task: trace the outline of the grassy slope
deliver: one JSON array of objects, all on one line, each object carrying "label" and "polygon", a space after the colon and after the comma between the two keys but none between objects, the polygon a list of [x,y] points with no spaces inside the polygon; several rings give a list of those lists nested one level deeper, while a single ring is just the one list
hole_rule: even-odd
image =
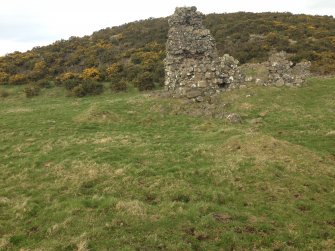
[{"label": "grassy slope", "polygon": [[237,112],[243,116],[244,124],[232,125],[221,120],[157,113],[155,106],[170,102],[140,94],[105,95],[80,99],[66,98],[60,89],[46,90],[41,97],[26,99],[16,90],[9,90],[16,93],[5,99],[1,99],[0,116],[0,250],[37,250],[180,250],[257,249],[334,249],[335,205],[334,185],[335,177],[335,135],[334,105],[335,79],[329,80],[312,80],[308,86],[298,89],[253,87],[224,94],[223,98],[231,112]]}]

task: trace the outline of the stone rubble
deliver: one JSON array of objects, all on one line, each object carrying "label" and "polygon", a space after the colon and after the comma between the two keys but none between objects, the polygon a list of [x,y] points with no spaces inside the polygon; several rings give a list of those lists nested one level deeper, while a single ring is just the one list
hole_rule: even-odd
[{"label": "stone rubble", "polygon": [[282,86],[286,85],[287,86],[299,86],[304,83],[306,79],[310,74],[309,67],[310,69],[311,63],[308,61],[304,61],[295,65],[290,61],[288,60],[288,56],[286,52],[282,51],[283,52],[276,53],[271,55],[266,63],[269,72],[268,76],[268,80],[267,84],[269,85]]},{"label": "stone rubble", "polygon": [[[290,86],[288,87],[296,86],[298,87],[302,85],[310,75],[310,69],[311,63],[308,61],[303,61],[295,65],[294,63],[288,60],[288,54],[283,51],[282,52],[276,53],[271,54],[269,58],[266,62],[255,64],[246,64],[241,67],[241,71],[245,73],[246,77],[244,82],[253,82],[259,85],[270,86]],[[253,76],[249,76],[248,72],[253,72]]]}]

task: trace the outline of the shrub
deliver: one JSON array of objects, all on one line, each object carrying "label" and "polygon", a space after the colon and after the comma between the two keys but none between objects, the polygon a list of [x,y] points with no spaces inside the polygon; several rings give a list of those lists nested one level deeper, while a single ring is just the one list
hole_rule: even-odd
[{"label": "shrub", "polygon": [[165,75],[164,66],[162,62],[161,62],[157,64],[153,70],[152,76],[153,78],[153,82],[158,83],[159,83],[159,86],[163,86],[164,84]]},{"label": "shrub", "polygon": [[103,84],[95,81],[89,80],[85,81],[84,80],[82,84],[87,94],[92,95],[98,95],[102,93],[103,91]]},{"label": "shrub", "polygon": [[45,62],[44,61],[40,61],[35,63],[33,69],[29,72],[28,77],[31,80],[36,81],[36,80],[44,78],[47,73],[47,67]]},{"label": "shrub", "polygon": [[122,79],[116,82],[112,82],[111,85],[111,90],[114,92],[123,92],[127,91],[128,88],[127,83],[125,79]]},{"label": "shrub", "polygon": [[27,82],[27,76],[23,74],[19,73],[14,75],[13,75],[9,77],[9,82],[14,85],[25,84],[23,83]]},{"label": "shrub", "polygon": [[40,87],[36,85],[33,85],[25,87],[24,91],[26,95],[27,98],[32,98],[30,97],[38,96],[40,92]]},{"label": "shrub", "polygon": [[61,74],[59,78],[62,81],[64,81],[72,79],[80,79],[80,74],[73,72],[67,72],[62,74]]},{"label": "shrub", "polygon": [[154,84],[153,78],[151,73],[146,71],[138,75],[134,83],[137,88],[141,91],[150,90],[154,89],[155,85]]},{"label": "shrub", "polygon": [[37,81],[36,85],[41,88],[51,88],[53,86],[53,82],[49,80],[43,79],[38,81]]},{"label": "shrub", "polygon": [[115,75],[120,76],[121,76],[124,70],[124,66],[120,63],[114,63],[111,65],[106,69],[107,73],[109,79],[112,79]]},{"label": "shrub", "polygon": [[4,89],[1,89],[0,92],[0,97],[5,98],[9,96],[9,92]]},{"label": "shrub", "polygon": [[5,72],[0,71],[0,85],[5,84],[8,82],[9,78],[9,74],[8,74]]},{"label": "shrub", "polygon": [[78,86],[80,84],[79,80],[75,79],[66,79],[68,80],[63,80],[62,82],[66,90],[72,91],[74,87]]},{"label": "shrub", "polygon": [[79,85],[74,87],[72,90],[72,94],[77,97],[84,97],[86,94],[84,89],[82,85],[80,83]]},{"label": "shrub", "polygon": [[79,84],[73,87],[71,92],[74,96],[78,97],[82,97],[90,95],[98,95],[102,93],[103,91],[103,86],[101,83],[91,80],[85,80],[87,81],[83,81]]},{"label": "shrub", "polygon": [[63,81],[59,80],[61,79],[57,77],[57,79],[56,77],[53,81],[54,85],[59,87],[64,85]]},{"label": "shrub", "polygon": [[[114,86],[114,84],[119,85],[123,85],[125,88],[125,84],[124,81],[129,82],[129,78],[130,80],[132,78],[131,74],[128,74],[128,68],[129,64],[115,63],[106,69],[107,76],[106,80],[107,78]],[[123,84],[122,82],[123,80]]]},{"label": "shrub", "polygon": [[87,68],[83,70],[82,77],[83,79],[88,80],[95,80],[97,81],[101,79],[101,75],[99,70],[94,67],[90,67],[92,68]]}]

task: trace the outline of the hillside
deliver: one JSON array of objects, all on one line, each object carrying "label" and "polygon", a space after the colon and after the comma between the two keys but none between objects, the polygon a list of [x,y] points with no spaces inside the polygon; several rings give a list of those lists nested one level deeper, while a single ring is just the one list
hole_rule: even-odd
[{"label": "hillside", "polygon": [[[335,73],[335,22],[333,17],[322,16],[294,15],[287,13],[241,13],[207,15],[204,21],[216,39],[219,54],[229,53],[244,63],[262,62],[274,51],[286,50],[294,63],[307,59],[311,61],[314,74],[302,85],[284,84],[261,86],[261,79],[247,85],[241,84],[238,89],[213,89],[212,95],[203,97],[199,94],[177,99],[160,90],[142,92],[162,85],[164,80],[165,43],[167,36],[167,18],[148,19],[101,30],[83,38],[75,37],[23,53],[12,53],[0,59],[0,250],[186,250],[335,250],[335,129],[334,110],[335,77],[326,75]],[[217,86],[218,81],[210,76],[222,74],[215,68],[218,57],[213,43],[209,43],[206,58],[195,54],[197,62],[188,54],[190,43],[182,48],[182,39],[176,39],[177,51],[186,54],[189,65],[179,65],[180,55],[171,64],[177,69],[188,69],[185,73],[176,71],[172,74],[184,90],[186,85],[177,77],[183,75],[189,80],[190,90],[204,87],[190,72],[195,72]],[[209,32],[190,28],[200,36],[190,39],[198,44]],[[257,70],[268,77],[273,70],[264,71],[245,65],[252,74],[258,74]],[[178,24],[193,24],[188,15],[174,21]],[[173,33],[187,37],[188,25]],[[283,69],[290,69],[300,65],[286,61]],[[280,59],[268,63],[281,69]],[[193,8],[186,8],[196,15],[195,20],[202,20]],[[273,71],[278,75],[288,75],[286,71]],[[113,92],[103,92],[109,86]],[[167,65],[170,53],[168,49]]]},{"label": "hillside", "polygon": [[[0,58],[0,84],[24,84],[42,79],[58,79],[62,80],[70,78],[92,78],[99,81],[110,81],[114,83],[123,80],[136,86],[146,72],[151,82],[162,85],[164,76],[163,61],[165,54],[165,43],[168,29],[167,18],[159,18],[134,22],[117,27],[107,28],[81,38],[72,36],[69,40],[58,41],[51,45],[43,47],[37,47],[25,53],[13,53]],[[295,15],[288,13],[245,13],[241,12],[229,14],[210,14],[205,17],[204,23],[210,29],[216,40],[219,54],[229,53],[243,63],[264,61],[270,52],[283,50],[292,53],[292,61],[297,62],[303,59],[312,60],[312,71],[316,74],[335,74],[335,21],[333,17],[325,16]]]},{"label": "hillside", "polygon": [[1,98],[0,115],[0,250],[226,250],[335,250],[335,198],[334,193],[335,171],[335,136],[334,105],[335,79],[312,79],[304,88],[250,87],[221,94],[218,107],[223,107],[226,113],[239,113],[243,123],[231,124],[226,120],[200,116],[187,110],[182,110],[183,101],[157,97],[152,93],[131,92],[116,94],[105,93],[98,97],[90,97],[79,99],[64,97],[64,88],[43,89],[40,96],[32,99],[24,99],[23,86],[8,86],[9,97]]}]

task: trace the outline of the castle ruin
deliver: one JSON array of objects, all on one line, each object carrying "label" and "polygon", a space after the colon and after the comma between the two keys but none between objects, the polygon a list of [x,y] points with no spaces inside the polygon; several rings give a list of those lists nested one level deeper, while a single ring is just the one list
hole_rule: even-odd
[{"label": "castle ruin", "polygon": [[167,55],[165,61],[165,85],[167,90],[174,96],[181,97],[196,98],[202,96],[208,96],[214,94],[220,85],[224,85],[226,76],[220,71],[220,62],[216,48],[215,40],[211,35],[209,30],[204,27],[202,23],[202,19],[203,15],[197,11],[196,7],[184,7],[182,8],[176,8],[175,12],[169,19],[169,28],[168,38],[166,46],[167,50]]},{"label": "castle ruin", "polygon": [[[196,7],[183,7],[176,8],[174,13],[169,19],[169,28],[168,37],[166,45],[165,74],[165,87],[169,94],[175,97],[184,97],[198,101],[202,101],[206,97],[211,96],[221,90],[241,88],[250,81],[248,77],[241,73],[238,60],[227,54],[221,57],[218,56],[215,40],[208,29],[206,29],[202,23],[203,14],[197,11]],[[296,65],[289,61],[285,52],[282,52],[271,55],[268,61],[260,65],[265,68],[266,77],[261,79],[256,77],[257,82],[261,81],[263,85],[290,86],[300,86],[309,75],[310,62],[303,62]]]}]

